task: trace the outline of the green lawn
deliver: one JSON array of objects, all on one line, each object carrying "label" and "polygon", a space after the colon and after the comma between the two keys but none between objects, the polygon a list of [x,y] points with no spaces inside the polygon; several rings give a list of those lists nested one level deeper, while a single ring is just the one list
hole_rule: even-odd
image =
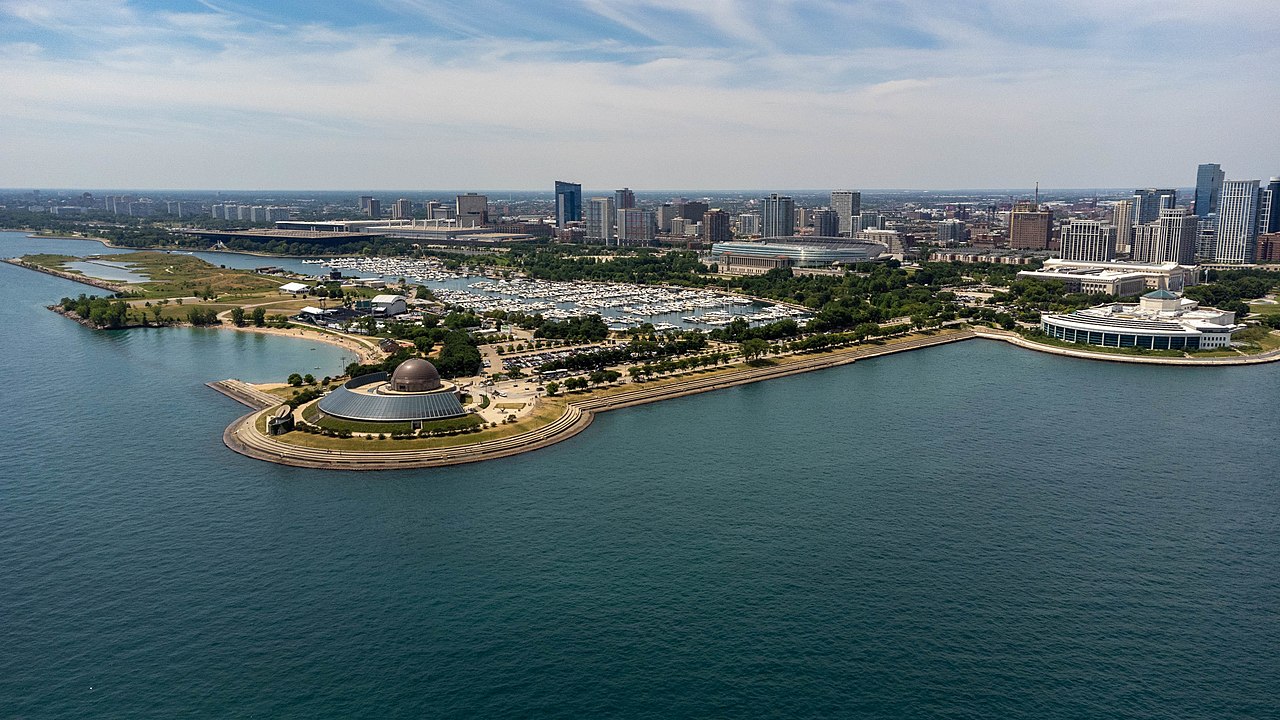
[{"label": "green lawn", "polygon": [[344,439],[295,431],[275,438],[280,441],[304,447],[352,451],[452,447],[475,444],[480,442],[499,439],[521,434],[552,423],[564,414],[566,401],[561,398],[548,398],[539,402],[539,406],[535,411],[518,422],[503,424],[475,433],[468,433],[451,436],[397,440],[368,440],[360,437]]}]

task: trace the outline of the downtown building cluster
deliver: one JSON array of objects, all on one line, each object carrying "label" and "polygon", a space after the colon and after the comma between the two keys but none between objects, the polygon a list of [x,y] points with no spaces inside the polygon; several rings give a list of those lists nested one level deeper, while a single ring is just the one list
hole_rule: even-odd
[{"label": "downtown building cluster", "polygon": [[1014,208],[1009,217],[1009,247],[1018,250],[1056,250],[1064,260],[1102,262],[1123,258],[1145,263],[1163,263],[1233,265],[1280,260],[1280,178],[1271,178],[1266,184],[1256,180],[1228,180],[1218,164],[1203,164],[1198,167],[1195,189],[1189,203],[1180,203],[1176,188],[1135,189],[1131,197],[1114,202],[1109,219],[1069,218],[1059,223],[1057,248],[1053,248],[1053,212],[1037,203],[1025,203]]}]

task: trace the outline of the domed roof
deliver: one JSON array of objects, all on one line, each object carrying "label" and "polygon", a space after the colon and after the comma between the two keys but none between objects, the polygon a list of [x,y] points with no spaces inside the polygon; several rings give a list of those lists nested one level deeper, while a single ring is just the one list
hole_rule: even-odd
[{"label": "domed roof", "polygon": [[442,387],[439,374],[435,367],[429,361],[419,358],[411,358],[401,363],[392,373],[390,381],[391,389],[400,392],[426,392],[438,389]]}]

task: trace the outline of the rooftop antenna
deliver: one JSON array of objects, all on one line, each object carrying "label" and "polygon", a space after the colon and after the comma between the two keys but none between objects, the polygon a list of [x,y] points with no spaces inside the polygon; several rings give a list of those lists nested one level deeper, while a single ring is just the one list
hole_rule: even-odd
[{"label": "rooftop antenna", "polygon": [[1037,211],[1039,204],[1039,184],[1036,180],[1035,187],[1035,204]]}]

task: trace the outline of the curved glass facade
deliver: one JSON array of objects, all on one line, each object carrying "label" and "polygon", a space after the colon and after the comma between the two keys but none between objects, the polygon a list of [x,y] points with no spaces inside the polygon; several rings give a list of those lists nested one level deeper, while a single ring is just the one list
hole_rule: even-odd
[{"label": "curved glass facade", "polygon": [[826,267],[838,262],[848,264],[875,260],[888,251],[884,244],[847,240],[839,243],[823,244],[811,244],[780,242],[731,242],[714,244],[711,251],[714,256],[732,255],[741,257],[786,258],[794,267]]}]

